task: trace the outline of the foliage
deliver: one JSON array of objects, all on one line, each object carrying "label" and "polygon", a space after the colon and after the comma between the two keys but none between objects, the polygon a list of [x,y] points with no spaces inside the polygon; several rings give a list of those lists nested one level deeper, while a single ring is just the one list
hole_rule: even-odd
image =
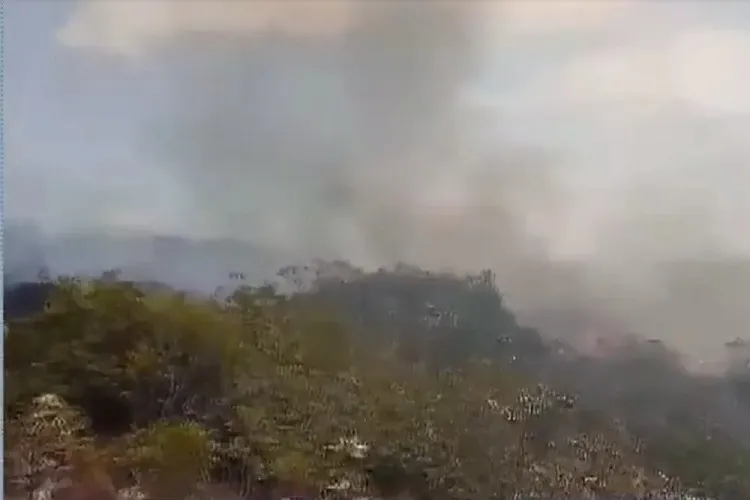
[{"label": "foliage", "polygon": [[[44,310],[8,320],[6,339],[6,458],[42,456],[48,448],[89,451],[71,453],[57,461],[79,471],[94,462],[70,457],[95,456],[113,476],[122,469],[153,497],[185,497],[222,481],[244,495],[257,491],[398,495],[459,497],[575,493],[639,494],[668,486],[655,470],[657,466],[677,475],[684,471],[705,490],[729,490],[728,479],[681,462],[679,457],[656,457],[629,428],[601,411],[585,410],[573,396],[532,380],[534,361],[555,361],[538,334],[520,326],[505,307],[489,273],[466,277],[434,275],[409,268],[398,273],[347,271],[345,280],[322,276],[308,290],[287,297],[270,289],[241,286],[227,299],[195,297],[161,288],[144,289],[111,276],[98,280],[58,280]],[[712,454],[736,479],[747,471],[747,454]],[[40,426],[39,395],[55,403]],[[735,489],[747,482],[739,478],[731,484]],[[336,262],[339,277],[345,266]]]}]

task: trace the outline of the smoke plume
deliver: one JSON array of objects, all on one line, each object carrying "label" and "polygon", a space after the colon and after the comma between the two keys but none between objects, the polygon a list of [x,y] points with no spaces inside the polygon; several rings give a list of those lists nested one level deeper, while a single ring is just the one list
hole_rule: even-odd
[{"label": "smoke plume", "polygon": [[[587,189],[572,181],[581,174],[556,150],[514,140],[500,131],[515,127],[510,116],[491,118],[470,99],[470,90],[488,56],[488,39],[510,27],[503,16],[519,12],[480,2],[194,2],[149,4],[148,23],[139,23],[139,45],[127,37],[130,15],[123,9],[121,31],[111,31],[104,42],[162,78],[165,101],[143,125],[140,147],[165,169],[190,200],[185,223],[198,233],[253,241],[286,255],[347,259],[370,267],[405,261],[433,268],[473,269],[487,267],[497,270],[500,288],[508,292],[510,302],[532,322],[548,310],[566,310],[605,319],[612,330],[597,333],[633,332],[665,339],[691,354],[720,360],[723,341],[711,329],[729,338],[750,324],[750,316],[736,298],[750,291],[750,279],[728,269],[731,251],[725,237],[717,234],[717,205],[709,192],[646,176],[631,176],[602,204],[586,209]],[[61,35],[69,45],[86,45],[71,25]],[[530,7],[514,28],[533,25]],[[545,18],[547,24],[577,18],[569,14]],[[548,328],[563,336],[575,334],[552,322]],[[563,250],[568,247],[583,248],[577,256]],[[590,223],[580,230],[582,213]],[[91,16],[105,7],[90,7]]]}]

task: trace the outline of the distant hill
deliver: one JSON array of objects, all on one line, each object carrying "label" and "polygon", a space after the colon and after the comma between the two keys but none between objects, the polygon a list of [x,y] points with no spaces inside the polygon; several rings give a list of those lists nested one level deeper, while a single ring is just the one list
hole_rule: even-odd
[{"label": "distant hill", "polygon": [[105,232],[84,232],[48,235],[31,225],[9,222],[4,230],[4,277],[7,284],[37,280],[41,268],[57,275],[98,275],[107,270],[118,269],[122,279],[138,281],[155,281],[188,291],[213,292],[217,287],[228,285],[230,273],[240,273],[247,281],[258,284],[273,277],[274,271],[291,261],[284,255],[241,240],[229,239],[202,240],[132,231],[113,234]]}]

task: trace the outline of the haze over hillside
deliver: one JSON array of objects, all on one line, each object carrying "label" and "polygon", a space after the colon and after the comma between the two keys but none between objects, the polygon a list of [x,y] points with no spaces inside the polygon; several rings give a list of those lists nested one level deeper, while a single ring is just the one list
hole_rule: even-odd
[{"label": "haze over hillside", "polygon": [[[745,83],[750,77],[749,6],[741,3],[559,2],[315,2],[158,2],[91,2],[44,4],[18,1],[8,6],[6,207],[8,220],[30,220],[52,236],[39,238],[35,248],[21,236],[5,235],[26,266],[34,248],[53,271],[118,267],[191,287],[209,285],[237,268],[259,278],[273,274],[277,265],[314,258],[343,258],[372,268],[404,260],[429,268],[494,269],[511,305],[532,323],[547,322],[563,336],[576,336],[584,326],[561,327],[554,314],[579,315],[586,328],[593,317],[606,335],[631,331],[664,340],[711,367],[724,359],[723,343],[750,329],[750,315],[740,299],[750,293],[748,176],[750,105]],[[178,234],[177,240],[156,239],[149,234]],[[214,243],[193,244],[196,238],[215,239]]]},{"label": "haze over hillside", "polygon": [[[644,337],[665,338],[670,346],[681,348],[692,368],[712,371],[725,369],[726,350],[723,342],[742,336],[746,325],[750,324],[750,314],[743,306],[743,300],[750,292],[750,261],[725,259],[712,261],[671,261],[656,267],[663,276],[664,289],[643,297],[627,296],[622,300],[605,296],[577,296],[576,291],[596,289],[591,285],[575,281],[587,271],[582,263],[561,263],[541,269],[500,271],[499,281],[523,322],[538,329],[549,338],[562,338],[590,351],[596,348],[597,337],[620,339],[632,334]],[[108,269],[119,269],[124,279],[162,282],[181,289],[210,293],[223,286],[233,286],[230,273],[241,272],[248,283],[277,282],[275,271],[294,261],[295,257],[241,240],[193,239],[131,231],[76,233],[53,236],[45,235],[31,226],[9,224],[5,236],[5,282],[35,280],[43,267],[55,275],[96,275]],[[694,351],[678,337],[670,338],[664,332],[706,333],[711,351],[696,345]],[[535,279],[538,289],[514,285],[514,280]],[[619,283],[603,283],[610,292]],[[699,352],[700,358],[688,357]]]}]

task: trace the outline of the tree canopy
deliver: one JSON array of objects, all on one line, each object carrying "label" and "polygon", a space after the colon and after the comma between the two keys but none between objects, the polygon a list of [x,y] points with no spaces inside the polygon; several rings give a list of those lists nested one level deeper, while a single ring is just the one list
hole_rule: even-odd
[{"label": "tree canopy", "polygon": [[[432,498],[507,498],[519,494],[549,497],[586,493],[637,495],[672,489],[700,490],[719,498],[750,493],[750,453],[722,429],[714,414],[693,409],[688,395],[677,401],[634,380],[612,380],[610,398],[605,405],[568,373],[596,374],[597,364],[578,359],[576,373],[538,333],[520,325],[505,305],[489,271],[472,276],[436,274],[409,267],[368,273],[339,262],[317,269],[307,284],[298,268],[285,268],[280,274],[294,282],[297,292],[283,295],[271,287],[252,287],[242,283],[227,297],[199,297],[162,287],[122,281],[112,274],[93,280],[63,278],[38,289],[44,293],[17,303],[21,313],[7,315],[5,347],[6,488],[32,489],[61,474],[105,486],[111,492],[136,486],[152,497],[175,498],[223,487],[243,496],[326,495]],[[687,377],[657,352],[636,350],[618,360],[621,374],[662,370],[662,377]],[[651,405],[663,423],[627,408]]]}]

